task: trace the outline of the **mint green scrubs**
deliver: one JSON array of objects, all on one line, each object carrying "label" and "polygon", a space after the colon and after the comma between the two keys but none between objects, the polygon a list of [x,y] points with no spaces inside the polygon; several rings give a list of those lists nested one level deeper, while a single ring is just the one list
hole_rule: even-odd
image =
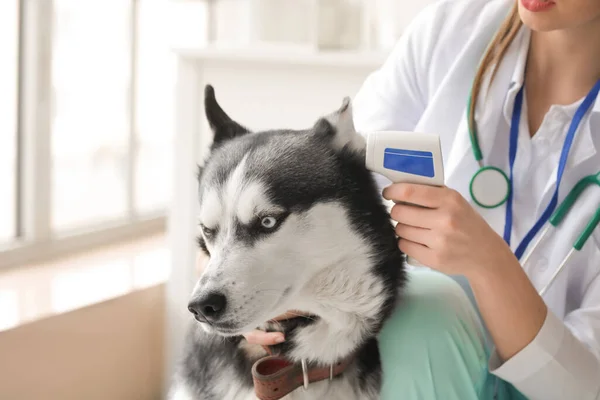
[{"label": "mint green scrubs", "polygon": [[[491,351],[490,340],[476,308],[472,294],[465,279],[450,277],[424,268],[409,271],[409,281],[403,301],[385,325],[379,337],[384,378],[380,400],[521,400],[526,399],[511,385],[488,373],[488,361]],[[497,385],[497,397],[493,396]]]}]

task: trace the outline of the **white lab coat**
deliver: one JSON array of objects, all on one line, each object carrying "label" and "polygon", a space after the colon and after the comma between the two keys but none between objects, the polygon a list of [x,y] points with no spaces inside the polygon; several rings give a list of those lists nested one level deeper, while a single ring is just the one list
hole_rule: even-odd
[{"label": "white lab coat", "polygon": [[[466,118],[467,99],[479,61],[497,29],[509,11],[514,0],[441,0],[427,8],[413,21],[382,67],[370,75],[354,99],[355,123],[357,131],[400,130],[440,134],[444,160],[446,184],[460,192],[467,200],[471,200],[468,189],[469,181],[478,168],[469,142]],[[544,297],[550,311],[540,332],[533,342],[512,358],[501,364],[494,354],[490,362],[490,371],[513,385],[532,400],[585,400],[600,399],[600,229],[597,229],[581,251],[574,256]],[[515,93],[521,85],[515,85],[515,69],[518,62],[518,44],[513,44],[509,49],[491,87],[486,103],[479,102],[477,114],[479,138],[486,166],[494,157],[494,164],[508,170],[508,138],[503,138],[506,150],[490,155],[490,150],[497,139],[499,122],[512,108]],[[600,204],[600,187],[591,187],[581,196],[575,208],[558,229],[548,236],[524,268],[537,290],[543,287]],[[588,131],[574,142],[560,188],[559,203],[579,179],[600,169],[600,97],[583,124]],[[540,205],[534,203],[521,205],[520,215],[514,215],[514,219],[525,218],[530,221],[539,218],[555,189],[555,178],[545,186]],[[486,211],[472,204],[501,236],[504,228],[505,207]],[[513,231],[511,243],[514,250],[526,231]],[[527,36],[527,28],[523,28],[515,43]],[[500,159],[506,159],[505,165],[497,165]]]}]

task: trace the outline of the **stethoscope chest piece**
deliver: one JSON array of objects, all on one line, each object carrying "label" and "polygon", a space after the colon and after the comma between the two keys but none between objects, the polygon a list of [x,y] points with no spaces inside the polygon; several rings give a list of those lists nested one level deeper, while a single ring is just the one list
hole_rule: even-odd
[{"label": "stethoscope chest piece", "polygon": [[479,169],[470,182],[470,195],[475,203],[484,208],[495,208],[500,206],[507,201],[510,191],[510,182],[508,177],[501,169],[491,166],[486,166]]}]

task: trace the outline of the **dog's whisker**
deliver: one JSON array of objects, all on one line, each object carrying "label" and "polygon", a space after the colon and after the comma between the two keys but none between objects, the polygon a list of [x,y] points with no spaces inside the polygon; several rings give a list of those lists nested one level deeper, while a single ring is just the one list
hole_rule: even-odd
[{"label": "dog's whisker", "polygon": [[258,291],[256,291],[256,294],[258,294],[266,292],[276,292],[281,293],[281,290],[277,289],[262,289]]},{"label": "dog's whisker", "polygon": [[279,293],[261,293],[260,296],[264,298],[270,296],[272,298],[280,299]]},{"label": "dog's whisker", "polygon": [[266,281],[262,281],[258,283],[253,286],[249,291],[255,291],[258,286],[264,284],[269,283]]}]

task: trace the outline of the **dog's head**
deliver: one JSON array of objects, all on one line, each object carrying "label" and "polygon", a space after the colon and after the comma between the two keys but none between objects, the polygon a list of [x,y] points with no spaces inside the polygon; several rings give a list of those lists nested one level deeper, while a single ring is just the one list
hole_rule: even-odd
[{"label": "dog's head", "polygon": [[355,131],[352,119],[352,109],[349,99],[344,99],[338,110],[317,120],[308,130],[277,130],[253,132],[231,119],[218,104],[212,86],[207,86],[205,92],[205,113],[213,133],[213,141],[209,156],[199,174],[199,245],[210,257],[192,295],[189,308],[205,329],[224,335],[239,335],[292,308],[319,313],[318,307],[326,307],[315,296],[325,300],[327,290],[353,291],[351,282],[367,282],[367,277],[354,276],[354,280],[342,276],[332,277],[323,272],[345,263],[347,269],[339,270],[341,275],[366,274],[366,270],[353,267],[357,262],[369,266],[373,250],[368,236],[374,232],[373,223],[389,228],[382,219],[372,213],[373,207],[383,207],[374,182],[364,165],[365,140]]}]

